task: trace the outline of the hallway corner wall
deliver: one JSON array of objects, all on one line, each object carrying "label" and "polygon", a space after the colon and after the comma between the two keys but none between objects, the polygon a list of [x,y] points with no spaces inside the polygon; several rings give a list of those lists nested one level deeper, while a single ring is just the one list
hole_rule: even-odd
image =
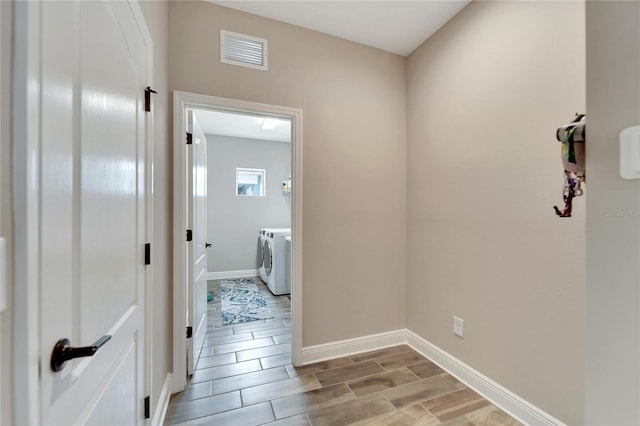
[{"label": "hallway corner wall", "polygon": [[640,181],[621,179],[619,172],[618,135],[623,128],[640,125],[640,3],[616,1],[608,2],[588,1],[586,9],[587,35],[587,86],[588,144],[587,168],[589,187],[587,202],[587,287],[586,412],[585,425],[614,424],[640,424],[640,292],[640,185]]},{"label": "hallway corner wall", "polygon": [[[566,424],[584,424],[585,308],[585,196],[574,201],[573,218],[557,218],[551,206],[562,205],[563,172],[559,144],[555,139],[556,128],[573,119],[575,112],[585,112],[585,2],[473,2],[408,57],[408,275],[407,300],[409,329]],[[464,319],[464,339],[453,335],[453,315]]]}]

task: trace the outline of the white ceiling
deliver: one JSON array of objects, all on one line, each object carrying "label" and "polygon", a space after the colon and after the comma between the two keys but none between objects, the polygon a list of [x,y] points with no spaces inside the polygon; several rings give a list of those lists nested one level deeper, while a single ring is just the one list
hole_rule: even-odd
[{"label": "white ceiling", "polygon": [[[205,0],[212,3],[307,28],[404,56],[407,56],[467,5],[472,0],[395,0],[266,0],[256,1],[234,0],[229,1]],[[198,110],[196,116],[204,133],[253,139],[286,142],[291,142],[291,122],[283,122],[273,130],[262,129],[263,117],[202,110]]]},{"label": "white ceiling", "polygon": [[280,120],[273,130],[266,130],[262,128],[265,117],[205,110],[195,110],[196,120],[205,134],[209,134],[281,142],[291,142],[291,120]]},{"label": "white ceiling", "polygon": [[394,1],[384,0],[268,0],[256,1],[234,0],[229,1],[205,0],[212,3],[299,26],[377,48],[403,56],[407,56],[468,4],[471,0],[416,0],[410,1],[398,0]]}]

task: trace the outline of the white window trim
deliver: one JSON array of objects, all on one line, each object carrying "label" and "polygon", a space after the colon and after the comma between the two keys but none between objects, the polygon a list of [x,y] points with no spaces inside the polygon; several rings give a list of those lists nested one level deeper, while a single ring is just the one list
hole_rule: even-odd
[{"label": "white window trim", "polygon": [[[236,169],[235,192],[236,196],[241,197],[266,197],[266,169],[249,168],[237,167]],[[261,187],[261,194],[257,195],[239,194],[238,191],[238,176],[240,172],[247,173],[253,173],[258,174],[262,176]]]}]

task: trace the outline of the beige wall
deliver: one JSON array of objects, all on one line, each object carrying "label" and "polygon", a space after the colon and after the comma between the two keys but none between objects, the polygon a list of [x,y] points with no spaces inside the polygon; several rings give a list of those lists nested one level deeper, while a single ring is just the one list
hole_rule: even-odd
[{"label": "beige wall", "polygon": [[589,176],[589,194],[587,205],[587,314],[586,425],[640,425],[640,270],[637,265],[640,254],[640,182],[636,180],[624,180],[619,176],[618,135],[622,129],[640,124],[640,2],[593,2],[589,1],[586,8],[587,22],[587,100],[589,143],[587,165]]},{"label": "beige wall", "polygon": [[154,413],[167,372],[172,370],[172,249],[171,239],[172,219],[172,185],[170,132],[171,120],[168,113],[171,97],[168,87],[168,3],[164,1],[142,1],[141,7],[153,39],[154,80],[153,87],[159,93],[153,96],[152,111],[154,124],[153,129],[154,145],[153,149],[154,173],[153,183],[154,189],[153,243],[152,248],[153,282],[154,287],[152,309],[153,322],[151,331],[152,335],[151,398],[151,412]]},{"label": "beige wall", "polygon": [[[170,89],[299,108],[304,110],[303,305],[303,345],[308,346],[405,327],[406,233],[406,86],[404,58],[395,55],[300,28],[202,2],[170,2]],[[220,28],[269,39],[269,72],[264,72],[219,63],[219,32]]]},{"label": "beige wall", "polygon": [[[560,219],[553,214],[552,205],[561,203],[562,171],[554,129],[585,110],[584,2],[472,2],[472,3],[409,57],[407,64],[408,86],[408,328],[562,421],[572,424],[583,424],[585,322],[585,199],[575,202],[573,219]],[[452,325],[454,314],[465,320],[465,339],[453,336]]]}]

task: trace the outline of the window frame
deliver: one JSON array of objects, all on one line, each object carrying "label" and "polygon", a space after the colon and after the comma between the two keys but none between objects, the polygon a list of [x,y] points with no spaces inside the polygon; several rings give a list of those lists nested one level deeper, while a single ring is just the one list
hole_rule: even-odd
[{"label": "window frame", "polygon": [[[235,170],[236,179],[235,180],[235,195],[238,197],[266,197],[266,169],[252,168],[240,167],[236,167]],[[259,194],[243,194],[239,192],[239,185],[241,185],[239,177],[240,177],[242,173],[249,174],[257,175],[261,177],[258,184],[260,189],[261,190]]]}]

